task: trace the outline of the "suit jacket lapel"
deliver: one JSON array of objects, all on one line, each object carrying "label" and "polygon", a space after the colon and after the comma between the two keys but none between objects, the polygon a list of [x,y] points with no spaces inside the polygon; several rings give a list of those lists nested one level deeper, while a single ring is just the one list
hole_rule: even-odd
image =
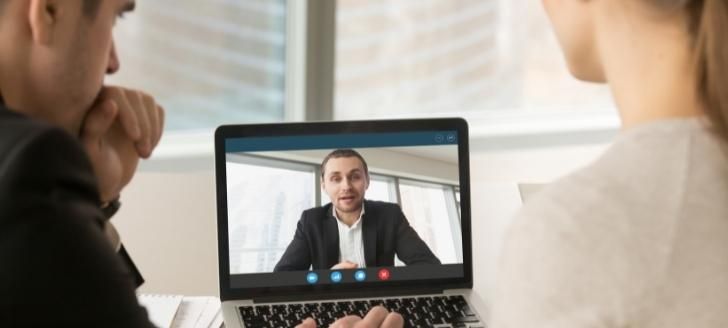
[{"label": "suit jacket lapel", "polygon": [[326,214],[326,218],[324,224],[324,246],[326,250],[326,258],[325,260],[327,265],[326,270],[339,262],[339,244],[338,227],[336,221],[331,211],[334,207],[330,207]]},{"label": "suit jacket lapel", "polygon": [[364,250],[365,260],[367,267],[372,267],[376,266],[377,260],[376,256],[377,256],[376,250],[377,240],[377,227],[376,216],[371,215],[371,206],[365,205],[367,210],[366,210],[362,219],[362,235]]}]

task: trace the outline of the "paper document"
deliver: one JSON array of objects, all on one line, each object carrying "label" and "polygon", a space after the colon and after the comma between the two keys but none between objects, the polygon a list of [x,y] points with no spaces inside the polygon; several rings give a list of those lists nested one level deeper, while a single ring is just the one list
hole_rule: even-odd
[{"label": "paper document", "polygon": [[[213,327],[213,323],[215,322],[221,311],[221,303],[219,299],[215,297],[209,297],[199,296],[197,297],[184,297],[172,326],[174,328],[208,328]],[[213,328],[220,328],[219,324]]]},{"label": "paper document", "polygon": [[162,328],[218,328],[222,325],[221,302],[217,297],[207,296],[189,296],[175,295],[153,294],[138,294],[139,303],[146,308],[150,319],[155,326]]},{"label": "paper document", "polygon": [[139,294],[138,297],[139,303],[146,308],[150,319],[155,326],[163,328],[167,328],[171,327],[180,305],[184,297],[180,295],[143,294]]}]

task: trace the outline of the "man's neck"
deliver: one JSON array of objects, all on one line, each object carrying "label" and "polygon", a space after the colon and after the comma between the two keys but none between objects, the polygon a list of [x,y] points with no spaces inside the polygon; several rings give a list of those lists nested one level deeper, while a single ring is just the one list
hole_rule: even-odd
[{"label": "man's neck", "polygon": [[352,212],[348,213],[343,213],[334,208],[334,209],[339,220],[343,223],[350,227],[360,218],[362,209],[361,208],[357,211]]}]

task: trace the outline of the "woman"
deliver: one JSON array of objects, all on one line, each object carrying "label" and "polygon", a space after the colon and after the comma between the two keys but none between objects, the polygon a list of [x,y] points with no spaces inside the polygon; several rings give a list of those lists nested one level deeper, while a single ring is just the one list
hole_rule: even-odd
[{"label": "woman", "polygon": [[728,0],[543,0],[572,73],[581,80],[608,83],[614,95],[622,123],[622,130],[610,148],[593,164],[551,185],[526,205],[515,219],[505,241],[490,327],[728,327],[728,201],[728,37]]},{"label": "woman", "polygon": [[[604,155],[591,165],[551,185],[526,205],[514,220],[504,246],[497,293],[488,326],[493,328],[565,327],[728,327],[728,199],[728,39],[721,34],[728,30],[728,0],[543,0],[574,77],[587,81],[608,83],[615,97],[622,123],[622,131]],[[378,323],[367,325],[360,322],[361,327],[379,327]],[[340,322],[340,327],[351,327],[348,323]]]}]

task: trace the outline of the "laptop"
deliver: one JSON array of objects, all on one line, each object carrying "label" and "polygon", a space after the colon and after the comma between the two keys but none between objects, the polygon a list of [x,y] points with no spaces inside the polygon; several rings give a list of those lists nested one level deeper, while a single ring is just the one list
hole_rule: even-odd
[{"label": "laptop", "polygon": [[473,283],[469,168],[468,129],[466,121],[458,118],[433,119],[382,120],[233,125],[220,126],[215,132],[215,154],[220,298],[226,327],[294,327],[307,317],[315,318],[319,327],[326,327],[345,315],[365,315],[371,307],[381,305],[404,316],[406,327],[486,327],[468,299]]}]

